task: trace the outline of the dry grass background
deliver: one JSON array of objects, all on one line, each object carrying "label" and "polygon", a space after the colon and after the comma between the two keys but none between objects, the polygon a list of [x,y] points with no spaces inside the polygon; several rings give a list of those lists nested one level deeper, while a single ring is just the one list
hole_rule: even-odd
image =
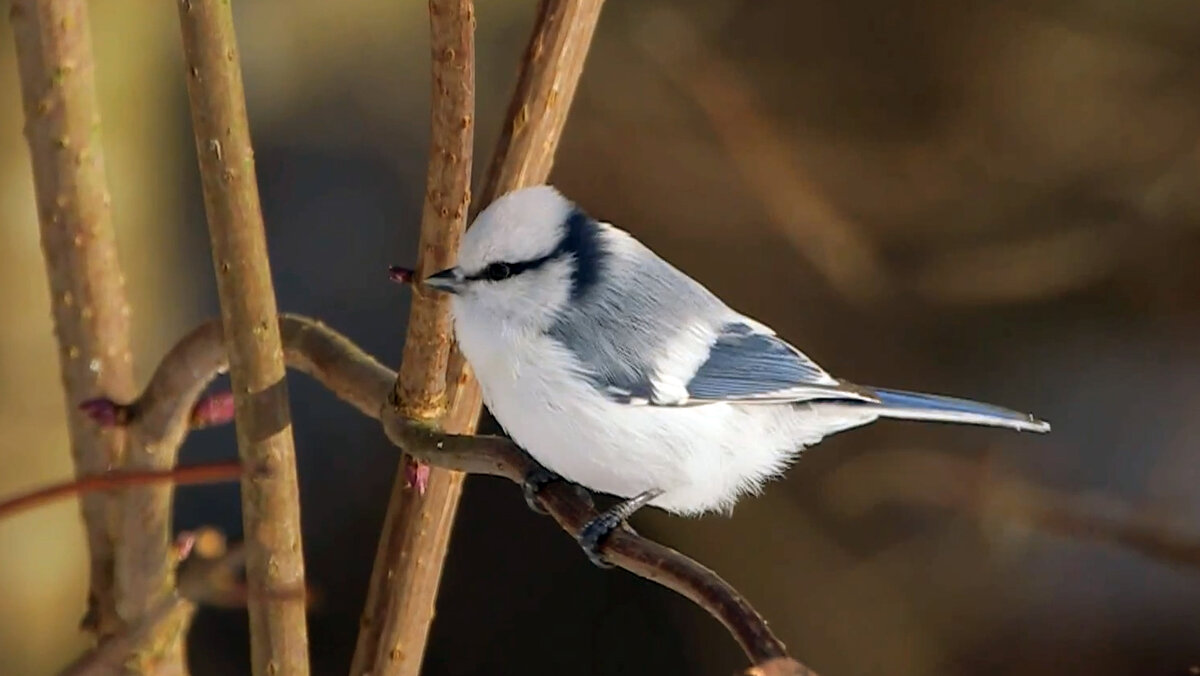
[{"label": "dry grass background", "polygon": [[[1200,538],[1196,333],[1200,293],[1200,9],[1182,0],[1135,3],[1100,0],[912,2],[802,0],[677,2],[609,0],[553,179],[592,212],[623,225],[743,310],[775,326],[834,372],[850,379],[973,396],[1036,411],[1056,424],[1050,437],[890,423],[830,439],[731,519],[689,521],[648,514],[638,526],[717,569],[756,603],[794,652],[824,674],[1184,674],[1200,661],[1200,572],[1104,544],[1039,532],[997,487],[1012,476],[1081,500],[1089,508],[1143,519]],[[412,260],[420,211],[427,131],[427,28],[424,3],[244,0],[238,4],[239,37],[280,307],[322,317],[395,365],[407,300],[383,278],[386,264]],[[530,514],[509,485],[472,479],[452,548],[426,673],[639,673],[648,665],[670,673],[728,674],[739,664],[734,645],[695,609],[640,581],[588,569],[570,541]],[[179,334],[216,309],[187,114],[174,6],[137,0],[107,0],[92,6],[107,163],[134,320],[139,379]],[[0,422],[6,432],[0,494],[62,478],[70,471],[9,30],[0,33],[0,244],[8,254],[0,271]],[[374,428],[307,383],[292,378],[310,578],[326,599],[311,619],[314,673],[345,673],[395,457]],[[77,510],[64,503],[0,522],[0,661],[6,674],[47,674],[76,654],[86,565]],[[534,3],[479,0],[478,148],[492,147]],[[195,673],[243,673],[247,648],[239,613],[203,613],[192,639]],[[240,523],[233,489],[195,488],[179,494],[179,525]],[[234,455],[231,432],[201,432],[184,450],[189,460]],[[954,492],[972,498],[948,507],[939,497]]]}]

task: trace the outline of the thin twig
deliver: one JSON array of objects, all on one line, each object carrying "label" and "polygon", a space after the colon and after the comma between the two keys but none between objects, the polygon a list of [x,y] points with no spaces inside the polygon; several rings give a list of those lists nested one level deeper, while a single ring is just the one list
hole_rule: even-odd
[{"label": "thin twig", "polygon": [[309,673],[307,632],[304,601],[279,592],[304,586],[299,497],[282,347],[253,158],[231,4],[226,0],[181,0],[179,7],[193,125],[226,342],[229,354],[239,452],[247,471],[242,483],[242,501],[246,543],[248,584],[254,591],[249,600],[252,669],[256,676],[302,676]]},{"label": "thin twig", "polygon": [[[399,416],[391,397],[396,374],[332,329],[304,317],[285,315],[279,319],[287,365],[309,374],[341,398],[372,418],[382,418],[390,437],[423,460],[447,470],[503,476],[520,481],[534,462],[511,442],[501,438],[442,434],[427,426],[429,421],[412,421]],[[744,598],[709,570],[682,555],[628,531],[620,531],[606,543],[605,554],[619,566],[675,590],[693,600],[728,627],[763,676],[790,674],[812,674],[787,657],[782,644]],[[186,428],[186,422],[200,392],[223,368],[225,350],[217,322],[210,322],[189,333],[165,356],[145,392],[128,406],[133,413],[126,423],[148,439]],[[550,484],[543,494],[553,515],[571,534],[595,514],[591,505],[573,491],[558,484]]]},{"label": "thin twig", "polygon": [[[135,392],[129,334],[129,310],[117,254],[99,130],[99,113],[86,0],[39,1],[14,0],[10,9],[26,120],[25,133],[30,148],[43,251],[45,256],[64,393],[68,403],[70,442],[77,476],[96,475],[120,464],[124,440],[121,430],[98,430],[74,404],[97,395],[128,397]],[[89,626],[103,637],[119,628],[114,575],[115,547],[139,547],[139,542],[115,543],[108,527],[109,497],[93,492],[81,500],[90,556]]]},{"label": "thin twig", "polygon": [[[461,492],[463,477],[433,469],[425,495],[407,489],[404,473],[397,477],[377,558],[351,673],[415,676],[420,668],[453,519]],[[523,186],[543,182],[548,177],[604,0],[542,0],[509,108],[506,123],[477,206],[486,205],[500,195]],[[430,2],[434,69],[434,149],[431,159],[419,274],[451,263],[468,199],[465,188],[469,177],[469,148],[461,146],[465,135],[462,120],[471,113],[465,77],[471,72],[469,1]],[[406,406],[420,417],[427,417],[421,407],[439,407],[440,378],[431,389],[427,375],[442,367],[448,330],[444,310],[416,300],[408,337],[420,341],[406,350],[399,387]],[[476,429],[481,409],[481,395],[460,352],[452,351],[447,375],[449,405],[441,425],[450,432],[470,434]],[[431,222],[430,205],[445,202],[446,212]],[[459,163],[439,155],[447,150],[458,155]],[[404,373],[411,366],[414,377],[410,382]]]},{"label": "thin twig", "polygon": [[228,481],[241,475],[241,463],[234,461],[176,467],[172,469],[156,471],[116,470],[97,475],[81,477],[69,481],[42,487],[0,502],[0,520],[21,512],[67,497],[85,495],[153,484],[188,485]]},{"label": "thin twig", "polygon": [[[385,516],[350,674],[419,674],[451,530],[465,475],[437,468],[420,468],[428,473],[414,481],[409,476],[417,474],[413,458],[402,456]],[[465,227],[470,195],[474,117],[474,0],[429,0],[432,63],[431,138],[416,273],[422,277],[452,265]],[[395,392],[407,416],[420,419],[436,419],[445,413],[447,364],[452,340],[448,300],[440,295],[414,294]]]}]

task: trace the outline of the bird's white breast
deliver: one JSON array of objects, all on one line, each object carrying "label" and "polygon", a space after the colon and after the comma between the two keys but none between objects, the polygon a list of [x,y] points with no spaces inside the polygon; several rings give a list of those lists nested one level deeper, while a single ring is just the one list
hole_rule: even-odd
[{"label": "bird's white breast", "polygon": [[570,480],[598,491],[627,498],[654,487],[666,492],[651,504],[677,513],[694,513],[729,508],[740,493],[756,490],[764,480],[782,471],[804,445],[813,444],[832,430],[820,411],[794,406],[712,404],[688,407],[638,406],[610,401],[578,374],[578,366],[570,352],[548,336],[516,333],[495,325],[464,321],[456,315],[457,338],[481,385],[485,404],[510,436],[544,466]]}]

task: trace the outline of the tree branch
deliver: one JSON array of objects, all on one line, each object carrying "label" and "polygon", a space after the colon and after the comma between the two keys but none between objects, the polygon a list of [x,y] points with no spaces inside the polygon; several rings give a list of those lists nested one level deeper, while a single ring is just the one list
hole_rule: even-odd
[{"label": "tree branch", "polygon": [[136,622],[129,625],[98,648],[81,656],[59,672],[59,676],[106,676],[124,672],[129,664],[129,655],[153,652],[155,638],[165,633],[164,627],[175,627],[174,633],[181,633],[190,622],[198,605],[236,606],[244,597],[236,580],[236,572],[244,563],[244,550],[240,545],[228,546],[223,534],[212,528],[205,527],[194,531],[182,533],[174,544],[172,566],[179,565],[173,577],[178,580],[178,588],[169,595],[160,599],[150,611]]},{"label": "tree branch", "polygon": [[[671,589],[691,600],[721,622],[762,674],[813,673],[788,659],[785,645],[770,632],[766,622],[740,594],[712,571],[674,550],[644,538],[625,527],[613,532],[604,545],[604,558],[621,568]],[[381,418],[385,433],[392,442],[409,453],[432,464],[474,474],[484,474],[506,478],[518,484],[540,465],[510,440],[500,437],[445,434],[426,424],[404,417],[393,399],[382,409]],[[546,510],[565,531],[578,538],[584,526],[599,514],[592,504],[580,497],[572,487],[563,482],[553,482],[539,492],[539,499]],[[785,663],[795,664],[791,671],[778,669]]]},{"label": "tree branch", "polygon": [[[417,675],[422,660],[451,527],[461,491],[463,477],[433,469],[426,494],[406,489],[403,473],[398,477],[389,505],[351,674]],[[547,179],[604,0],[542,0],[503,130],[478,205],[486,205],[500,195],[520,187],[543,182]],[[469,77],[473,78],[472,47],[473,12],[470,0],[431,0],[431,29],[434,57],[433,140],[418,273],[452,263],[468,200],[470,124],[472,95]],[[440,423],[447,431],[470,434],[476,429],[481,409],[481,395],[460,352],[450,352],[449,369],[443,368],[450,331],[444,308],[417,297],[410,320],[409,341],[419,341],[406,349],[398,390],[405,407],[423,418],[439,406],[443,393],[450,404]],[[431,215],[430,206],[444,203],[444,211]],[[442,390],[441,373],[445,373],[448,392]]]},{"label": "tree branch", "polygon": [[[402,456],[386,512],[351,669],[352,674],[402,674],[416,676],[420,670],[453,521],[465,475],[437,468],[422,468],[428,475],[414,480],[419,471],[412,457]],[[473,0],[429,0],[432,63],[431,140],[416,273],[421,276],[452,266],[465,225],[469,202],[474,122],[474,41],[475,21]],[[452,339],[448,300],[442,296],[414,293],[401,365],[394,391],[408,417],[430,420],[444,415],[447,365]]]},{"label": "tree branch", "polygon": [[64,498],[152,484],[185,485],[225,481],[241,476],[241,465],[237,462],[223,462],[179,467],[162,471],[145,471],[115,470],[96,475],[80,477],[73,480],[42,487],[0,502],[0,520],[21,512]]},{"label": "tree branch", "polygon": [[[73,404],[100,394],[125,398],[135,393],[129,338],[129,310],[117,254],[102,150],[99,138],[99,116],[86,0],[47,1],[14,0],[10,9],[26,120],[25,133],[30,148],[43,251],[45,256],[64,393],[69,405],[69,432],[76,475],[83,477],[103,472],[120,464],[125,435],[119,430],[97,430]],[[104,638],[121,624],[117,612],[114,573],[115,544],[108,527],[109,497],[92,492],[81,499],[90,555],[90,581],[88,625]],[[122,544],[136,548],[135,541]]]},{"label": "tree branch", "polygon": [[[429,421],[406,419],[398,411],[392,387],[397,375],[334,330],[304,316],[284,315],[278,320],[287,364],[310,375],[361,412],[384,422],[389,439],[424,461],[454,472],[497,475],[521,482],[526,471],[536,466],[533,460],[511,442],[499,437],[476,437],[439,433]],[[605,555],[619,566],[676,591],[697,603],[727,627],[763,676],[810,673],[788,658],[783,645],[745,599],[714,573],[681,554],[643,538],[630,531],[619,531],[605,543]],[[186,430],[190,412],[205,386],[225,367],[225,350],[217,322],[211,321],[190,332],[164,358],[143,394],[127,405],[130,414],[123,423],[145,439],[167,438],[178,430]],[[573,534],[596,513],[590,503],[562,484],[550,484],[539,494],[558,523]]]},{"label": "tree branch", "polygon": [[249,588],[255,591],[249,597],[252,668],[255,676],[306,675],[309,671],[304,601],[278,592],[303,587],[304,573],[296,465],[276,304],[271,280],[231,7],[227,0],[181,0],[179,5],[189,97],[231,375],[239,452],[247,471],[242,482],[242,501]]}]

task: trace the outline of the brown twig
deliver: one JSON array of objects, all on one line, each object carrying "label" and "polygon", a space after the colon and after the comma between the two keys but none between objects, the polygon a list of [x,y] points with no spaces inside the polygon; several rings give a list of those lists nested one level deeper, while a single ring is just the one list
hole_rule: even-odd
[{"label": "brown twig", "polygon": [[[351,668],[351,674],[419,674],[452,525],[465,475],[437,468],[416,467],[413,459],[404,455],[393,486],[380,539]],[[429,0],[432,66],[431,139],[416,272],[419,278],[452,265],[465,227],[470,195],[474,117],[474,0]],[[447,365],[452,340],[448,300],[442,296],[414,293],[401,364],[394,390],[408,417],[431,420],[444,414]]]},{"label": "brown twig", "polygon": [[[344,337],[324,325],[303,317],[284,315],[279,320],[287,364],[309,374],[341,398],[371,417],[383,419],[390,438],[406,444],[405,449],[437,467],[458,472],[498,475],[521,481],[534,462],[512,443],[501,438],[443,434],[430,427],[428,421],[413,421],[400,416],[391,398],[396,375]],[[723,623],[736,638],[763,676],[810,673],[788,658],[781,643],[745,599],[713,573],[679,553],[623,530],[607,542],[605,552],[616,564],[687,596]],[[135,413],[126,423],[149,439],[185,428],[189,413],[203,388],[223,369],[225,349],[217,322],[210,322],[189,333],[163,358],[149,386],[129,407]],[[552,483],[543,494],[553,515],[569,532],[577,533],[579,527],[595,514],[591,505],[573,491]]]},{"label": "brown twig", "polygon": [[183,39],[187,84],[226,343],[228,348],[239,452],[247,471],[242,483],[242,503],[246,542],[248,583],[256,592],[249,599],[252,669],[257,676],[302,675],[309,673],[306,619],[303,600],[279,592],[304,586],[298,485],[282,348],[258,191],[231,5],[223,0],[180,0],[179,13]]},{"label": "brown twig", "polygon": [[506,123],[489,166],[488,175],[476,205],[485,206],[498,197],[515,189],[544,182],[550,174],[556,152],[590,47],[603,5],[603,0],[541,0],[532,34],[523,58],[520,76],[506,115]]},{"label": "brown twig", "polygon": [[[129,309],[117,255],[99,131],[99,115],[86,0],[41,1],[13,0],[11,13],[26,121],[25,133],[30,148],[43,250],[45,256],[64,392],[69,405],[69,430],[76,475],[96,475],[120,464],[124,440],[121,430],[97,430],[73,404],[100,394],[125,398],[135,393],[129,342]],[[93,492],[81,499],[90,555],[89,625],[102,637],[119,627],[113,573],[116,544],[108,527],[109,497]],[[120,545],[136,548],[135,541]]]},{"label": "brown twig", "polygon": [[178,467],[168,470],[154,471],[114,470],[101,474],[76,478],[72,480],[39,488],[0,502],[0,520],[21,512],[67,497],[85,495],[153,484],[188,485],[221,482],[239,477],[241,473],[240,462],[230,461]]},{"label": "brown twig", "polygon": [[[426,494],[406,489],[407,478],[398,475],[381,541],[351,673],[417,675],[422,660],[453,519],[461,492],[462,476],[434,469],[430,474]],[[548,176],[602,6],[603,0],[542,0],[500,141],[493,157],[479,205],[486,205],[498,196],[522,186],[543,182]],[[470,44],[473,25],[471,3],[463,0],[430,3],[434,60],[433,139],[418,275],[452,262],[468,202],[470,129],[462,123],[472,114],[471,83],[466,79],[474,71]],[[449,329],[444,307],[418,297],[414,304],[398,390],[411,417],[429,417],[430,410],[442,410],[443,374],[449,383],[449,405],[441,424],[450,432],[471,433],[477,427],[482,397],[460,352],[452,351],[448,370],[444,368]],[[441,213],[431,214],[430,206],[443,203]]]}]

